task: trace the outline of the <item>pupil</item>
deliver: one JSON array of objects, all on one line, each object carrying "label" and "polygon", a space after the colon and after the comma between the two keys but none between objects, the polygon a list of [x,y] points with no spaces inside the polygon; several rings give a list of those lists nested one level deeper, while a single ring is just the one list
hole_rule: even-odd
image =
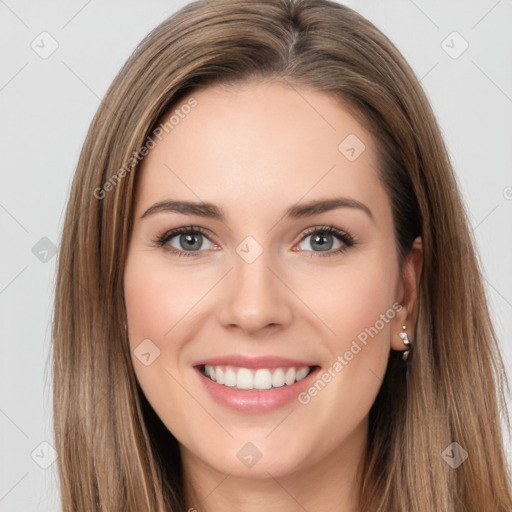
[{"label": "pupil", "polygon": [[[317,234],[314,238],[314,244],[319,244],[319,248],[323,250],[329,250],[332,246],[332,239],[330,244],[326,240],[329,235],[325,235]],[[328,247],[325,247],[326,243]]]},{"label": "pupil", "polygon": [[188,246],[188,248],[195,249],[199,249],[201,245],[200,240],[198,244],[197,240],[194,244],[194,239],[198,239],[200,235],[188,234],[186,234],[181,236],[181,241],[183,245],[184,246]]}]

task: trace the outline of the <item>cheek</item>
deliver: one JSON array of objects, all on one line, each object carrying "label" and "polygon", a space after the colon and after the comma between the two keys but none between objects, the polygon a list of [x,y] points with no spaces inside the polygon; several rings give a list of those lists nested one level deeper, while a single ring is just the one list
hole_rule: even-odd
[{"label": "cheek", "polygon": [[[181,282],[179,275],[168,267],[163,268],[161,263],[155,262],[135,250],[128,258],[124,278],[124,291],[129,331],[129,341],[134,371],[145,396],[153,408],[172,432],[180,432],[185,430],[181,414],[169,415],[172,410],[185,410],[188,397],[181,386],[177,384],[175,379],[179,378],[177,370],[181,347],[185,342],[186,338],[180,331],[190,320],[189,316],[193,298],[198,296],[198,292],[190,287],[195,281],[187,283]],[[187,293],[180,293],[182,289]],[[169,404],[173,404],[171,410]]]},{"label": "cheek", "polygon": [[135,262],[127,266],[125,277],[125,297],[130,334],[130,338],[134,340],[141,337],[159,339],[172,325],[172,314],[176,295],[162,293],[166,284],[161,278],[161,274],[156,269],[148,268]]},{"label": "cheek", "polygon": [[324,398],[329,402],[338,405],[341,419],[344,411],[349,410],[357,416],[363,417],[367,413],[373,402],[384,377],[390,349],[390,338],[393,334],[391,327],[400,305],[396,302],[394,293],[399,272],[381,256],[378,260],[365,265],[348,267],[332,273],[330,279],[315,280],[318,286],[323,280],[324,284],[321,295],[318,291],[309,295],[311,303],[315,303],[315,312],[330,329],[331,335],[324,337],[330,356],[330,361],[326,362],[325,381],[329,381]]},{"label": "cheek", "polygon": [[[124,289],[131,354],[135,370],[142,386],[151,379],[158,380],[158,370],[172,362],[175,357],[176,351],[170,349],[170,345],[163,342],[171,335],[173,326],[178,322],[180,309],[180,294],[176,292],[175,283],[171,286],[173,276],[162,271],[159,265],[152,264],[151,260],[135,250],[128,258],[124,278]],[[141,357],[143,353],[150,356]]]},{"label": "cheek", "polygon": [[128,258],[125,272],[124,289],[130,335],[133,341],[146,338],[158,340],[168,340],[174,335],[174,330],[185,317],[189,323],[194,314],[194,307],[198,300],[208,289],[208,278],[204,276],[199,276],[195,273],[173,268],[164,261],[156,261],[136,253]]},{"label": "cheek", "polygon": [[307,293],[310,304],[314,305],[314,312],[323,319],[333,335],[329,338],[336,347],[342,349],[347,341],[357,338],[361,334],[360,338],[364,338],[364,333],[369,329],[376,326],[382,339],[389,336],[389,321],[396,315],[394,310],[396,284],[398,276],[397,270],[381,256],[373,261],[358,265],[347,266],[327,274],[319,276],[312,282]]},{"label": "cheek", "polygon": [[[217,282],[219,276],[199,270],[170,263],[159,254],[157,258],[143,250],[134,249],[128,256],[124,277],[124,291],[128,323],[131,354],[135,371],[141,386],[154,407],[160,393],[173,393],[181,387],[172,379],[187,369],[185,362],[190,359],[191,344],[202,324],[197,318],[204,313],[205,300],[201,301]],[[139,355],[150,352],[145,361]],[[169,396],[163,396],[163,403],[168,403]],[[178,392],[174,398],[181,401],[181,397]]]}]

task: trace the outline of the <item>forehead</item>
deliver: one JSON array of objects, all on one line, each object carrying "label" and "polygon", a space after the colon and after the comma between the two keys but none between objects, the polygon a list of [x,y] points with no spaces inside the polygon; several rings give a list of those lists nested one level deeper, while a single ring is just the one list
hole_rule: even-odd
[{"label": "forehead", "polygon": [[[377,175],[374,141],[370,135],[338,100],[330,95],[280,82],[261,82],[253,81],[228,86],[222,85],[208,87],[192,94],[173,107],[161,124],[172,118],[172,128],[162,134],[143,161],[137,192],[137,211],[148,207],[150,202],[175,198],[206,201],[237,208],[237,214],[243,209],[246,215],[282,204],[338,195],[351,196],[358,200],[373,203],[386,198]],[[184,105],[194,105],[191,109]]]}]

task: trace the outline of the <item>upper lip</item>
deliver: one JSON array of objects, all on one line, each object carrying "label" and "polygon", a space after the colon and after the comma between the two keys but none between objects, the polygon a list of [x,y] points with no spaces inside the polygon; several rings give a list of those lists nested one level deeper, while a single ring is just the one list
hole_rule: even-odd
[{"label": "upper lip", "polygon": [[291,367],[308,367],[315,366],[314,363],[276,356],[269,355],[263,356],[248,356],[240,354],[231,354],[222,356],[214,357],[197,361],[192,364],[192,366],[210,365],[213,366],[231,366],[243,368],[268,368]]}]

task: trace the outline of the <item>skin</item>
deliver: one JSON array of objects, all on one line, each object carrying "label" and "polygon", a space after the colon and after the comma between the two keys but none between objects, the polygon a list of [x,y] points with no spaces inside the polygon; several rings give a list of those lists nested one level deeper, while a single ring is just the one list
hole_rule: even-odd
[{"label": "skin", "polygon": [[[213,86],[193,94],[199,104],[152,148],[144,160],[137,185],[134,227],[129,244],[124,280],[130,346],[137,379],[153,408],[180,445],[186,484],[187,506],[202,512],[236,510],[245,512],[260,511],[357,511],[357,493],[368,428],[368,413],[382,382],[390,350],[406,349],[398,335],[404,325],[414,325],[416,290],[421,264],[421,242],[417,240],[400,273],[396,250],[390,200],[378,178],[375,145],[370,135],[335,98],[306,88],[292,88],[281,82],[251,82],[233,86]],[[359,335],[397,302],[404,306],[324,388],[304,406],[296,400],[276,410],[255,415],[232,411],[213,401],[201,385],[192,361],[226,354],[275,355],[316,362],[325,372]],[[191,257],[177,257],[153,241],[168,230],[189,225],[200,226],[209,234]],[[225,221],[166,211],[140,218],[153,203],[169,199],[213,202],[225,211]],[[283,219],[285,209],[296,204],[335,197],[351,198],[365,204],[372,211],[373,219],[360,209],[345,207],[298,219]],[[330,257],[314,244],[315,235],[303,235],[306,229],[330,224],[352,235],[358,242],[341,253],[332,253],[344,243],[328,233]],[[235,250],[247,236],[253,237],[264,251],[253,263],[247,263]],[[355,134],[367,148],[352,162],[337,147],[349,134]],[[160,355],[147,367],[133,353],[143,339],[149,339],[160,349]],[[249,441],[263,454],[256,464],[247,468],[235,454]],[[193,252],[176,236],[166,244],[177,250]]]}]

